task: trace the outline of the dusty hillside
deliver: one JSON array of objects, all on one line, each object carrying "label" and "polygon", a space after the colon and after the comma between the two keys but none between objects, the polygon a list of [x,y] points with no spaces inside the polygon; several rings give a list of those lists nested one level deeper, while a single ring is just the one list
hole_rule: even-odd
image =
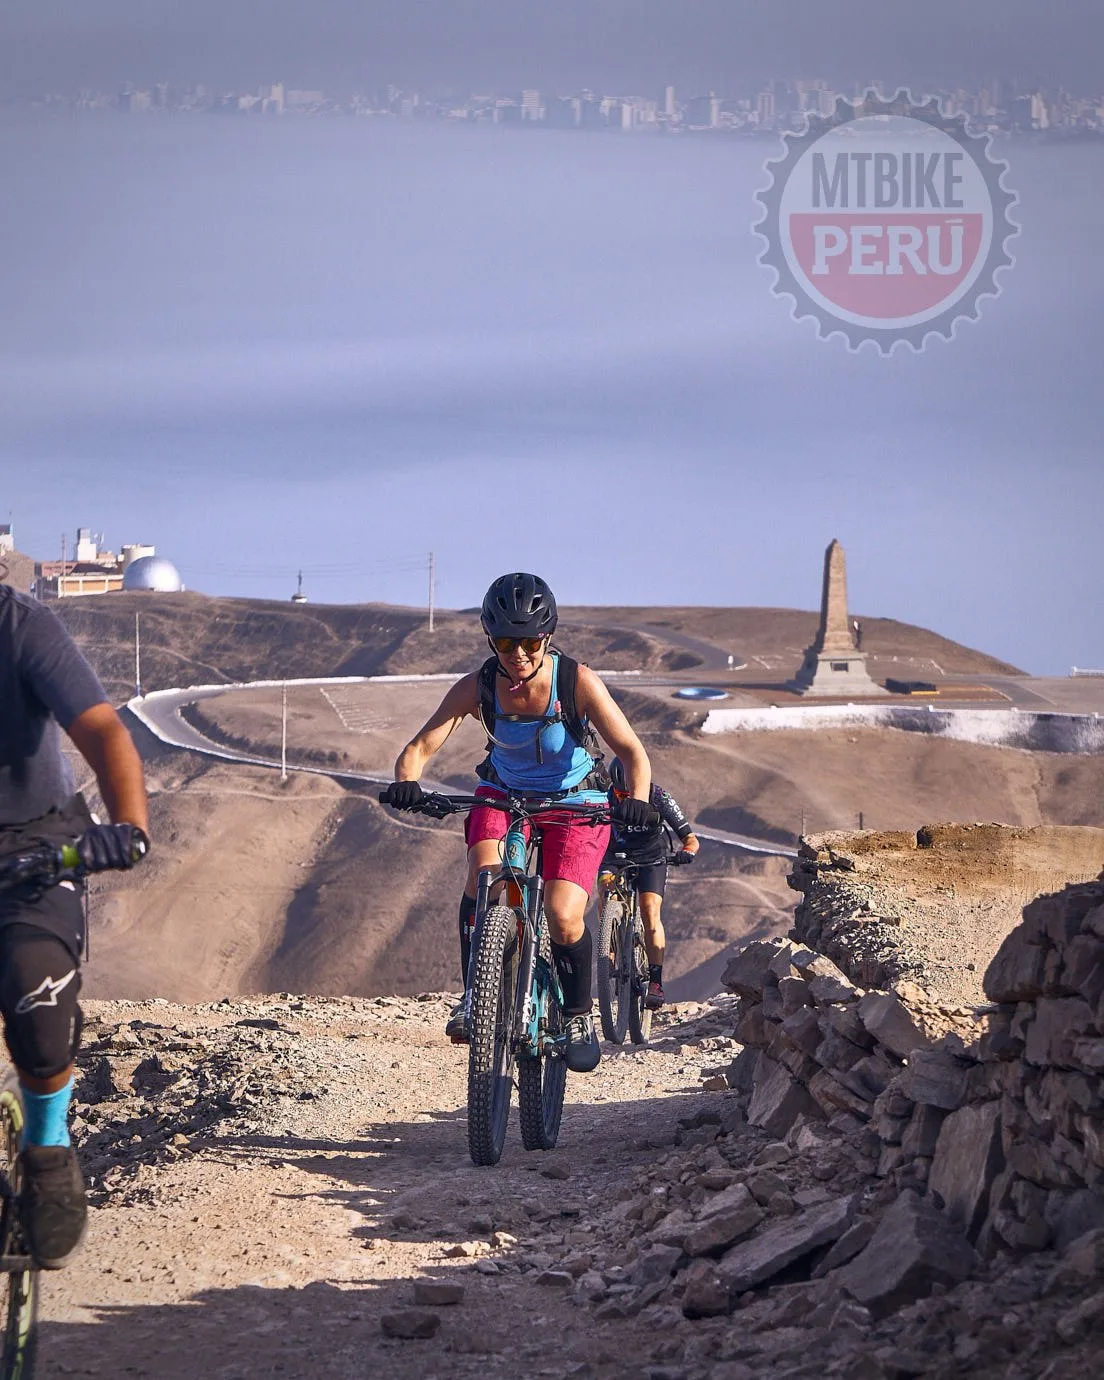
[{"label": "dusty hillside", "polygon": [[[253,992],[294,991],[365,996],[459,987],[456,905],[466,874],[459,822],[437,823],[394,815],[377,804],[374,790],[347,789],[325,777],[296,773],[282,786],[277,773],[172,754],[148,763],[155,848],[148,862],[127,877],[96,880],[92,897],[91,956],[84,985],[91,995],[196,1001]],[[667,907],[671,940],[670,990],[675,999],[716,990],[717,976],[735,942],[785,930],[793,907],[782,863],[708,845],[699,864],[674,875]]]},{"label": "dusty hillside", "polygon": [[1020,752],[881,729],[802,731],[732,734],[694,740],[690,752],[680,742],[652,748],[666,778],[693,783],[702,822],[755,833],[758,820],[777,838],[793,842],[800,832],[856,827],[861,813],[866,828],[914,830],[931,818],[1016,824],[1099,824],[1104,818],[1104,757]]},{"label": "dusty hillside", "polygon": [[[752,670],[760,658],[768,670],[783,664],[796,670],[801,651],[815,639],[819,620],[819,613],[789,609],[684,607],[646,608],[628,606],[619,608],[583,607],[563,610],[565,621],[617,623],[661,639],[666,629],[693,636],[743,657]],[[1023,674],[1017,668],[989,655],[954,642],[930,630],[890,619],[865,617],[859,612],[863,625],[863,649],[875,662],[891,662],[894,657],[934,662],[945,674]]]},{"label": "dusty hillside", "polygon": [[[118,594],[60,601],[55,607],[114,695],[121,699],[132,693],[134,678],[134,617],[141,614],[143,684],[147,690],[190,684],[317,676],[467,670],[481,657],[484,645],[475,611],[438,613],[436,632],[427,632],[425,611],[384,605],[326,605],[201,596]],[[699,661],[684,648],[665,642],[665,631],[679,631],[739,654],[753,669],[797,667],[802,650],[815,635],[817,615],[790,610],[752,609],[592,609],[563,610],[560,638],[575,656],[597,667],[656,670],[691,668]],[[1015,669],[925,630],[887,620],[867,620],[864,645],[876,658],[906,657],[920,663],[936,662],[946,673],[996,673]]]}]

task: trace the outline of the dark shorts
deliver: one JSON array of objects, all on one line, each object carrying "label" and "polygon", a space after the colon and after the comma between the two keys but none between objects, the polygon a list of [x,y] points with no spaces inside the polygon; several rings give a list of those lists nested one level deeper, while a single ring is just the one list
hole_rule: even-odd
[{"label": "dark shorts", "polygon": [[[79,959],[84,950],[85,933],[84,889],[77,883],[64,882],[45,890],[29,889],[0,893],[0,930],[11,924],[27,926],[56,937],[75,958]],[[77,795],[62,808],[25,825],[0,827],[0,858],[35,848],[45,842],[58,846],[74,841],[93,822],[83,799]]]},{"label": "dark shorts", "polygon": [[[668,864],[664,861],[644,861],[636,862],[631,857],[627,860],[634,863],[634,869],[631,873],[634,889],[639,893],[650,893],[664,897],[667,878]],[[612,852],[608,852],[604,861],[605,866],[616,867],[624,865],[624,860],[619,860],[612,856]]]}]

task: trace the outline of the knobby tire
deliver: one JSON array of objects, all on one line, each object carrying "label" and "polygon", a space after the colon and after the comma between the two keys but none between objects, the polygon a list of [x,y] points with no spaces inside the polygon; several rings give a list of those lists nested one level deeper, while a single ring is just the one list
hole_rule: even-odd
[{"label": "knobby tire", "polygon": [[[561,1122],[565,1093],[567,1069],[562,1053],[549,1054],[543,1051],[535,1058],[523,1058],[518,1061],[519,1108],[523,1143],[527,1150],[550,1150],[556,1146]],[[546,1035],[556,1037],[562,1035],[565,1023],[562,1007],[550,987],[546,1015]],[[546,930],[542,935],[541,956],[551,964],[551,952]]]},{"label": "knobby tire", "polygon": [[606,899],[600,914],[597,956],[597,982],[600,1018],[603,1036],[609,1043],[622,1044],[625,1038],[629,1017],[630,995],[628,964],[623,949],[626,929],[623,902],[616,893],[611,893]]},{"label": "knobby tire", "polygon": [[[37,1319],[39,1295],[39,1275],[28,1257],[26,1270],[12,1271],[0,1280],[0,1295],[2,1310],[2,1380],[30,1380],[34,1373],[37,1347]],[[0,1083],[0,1176],[3,1180],[4,1244],[6,1250],[14,1254],[22,1251],[21,1233],[15,1216],[21,1184],[17,1155],[23,1123],[23,1106],[15,1069],[10,1067]]]},{"label": "knobby tire", "polygon": [[513,1066],[512,1029],[518,960],[517,919],[512,909],[498,905],[487,910],[477,928],[478,943],[474,959],[469,1031],[468,1111],[468,1137],[471,1160],[477,1165],[494,1165],[500,1160],[505,1139],[511,1103]]},{"label": "knobby tire", "polygon": [[634,898],[634,905],[630,923],[626,925],[626,941],[631,947],[629,958],[629,989],[627,1002],[629,1035],[633,1044],[646,1044],[650,1036],[653,1012],[646,1005],[649,966],[644,940],[643,928],[639,913],[639,900]]}]

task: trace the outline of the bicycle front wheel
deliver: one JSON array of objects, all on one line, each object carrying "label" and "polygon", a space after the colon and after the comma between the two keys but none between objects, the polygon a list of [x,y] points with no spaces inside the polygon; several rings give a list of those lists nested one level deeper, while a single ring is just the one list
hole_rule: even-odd
[{"label": "bicycle front wheel", "polygon": [[[17,1268],[7,1270],[5,1284],[0,1284],[2,1352],[2,1380],[29,1380],[34,1371],[37,1338],[38,1274],[26,1252],[19,1223],[18,1200],[21,1184],[18,1154],[24,1121],[23,1106],[17,1076],[13,1068],[9,1068],[0,1085],[0,1192],[2,1196],[0,1240],[4,1257]],[[26,1259],[26,1268],[17,1267],[20,1259]]]},{"label": "bicycle front wheel", "polygon": [[488,909],[477,928],[478,944],[474,957],[469,1029],[468,1112],[468,1136],[470,1156],[476,1165],[495,1165],[501,1157],[510,1111],[514,1057],[513,1026],[519,955],[517,917],[511,908],[499,906]]},{"label": "bicycle front wheel", "polygon": [[[518,1063],[519,1104],[523,1144],[527,1150],[551,1150],[556,1144],[561,1123],[565,1092],[567,1068],[561,1049],[554,1052],[542,1050],[537,1057],[520,1059]],[[555,1039],[563,1034],[564,1020],[562,1008],[550,984],[546,996],[547,1003],[544,1036]]]},{"label": "bicycle front wheel", "polygon": [[649,982],[649,964],[644,939],[644,933],[637,902],[634,908],[630,933],[626,944],[632,948],[629,957],[630,978],[627,1003],[629,1035],[634,1044],[646,1044],[650,1036],[653,1012],[645,1005]]},{"label": "bicycle front wheel", "polygon": [[629,1011],[629,973],[624,941],[625,919],[623,903],[617,893],[611,893],[604,902],[600,916],[597,955],[597,983],[600,1018],[603,1036],[609,1043],[622,1044],[625,1038]]}]

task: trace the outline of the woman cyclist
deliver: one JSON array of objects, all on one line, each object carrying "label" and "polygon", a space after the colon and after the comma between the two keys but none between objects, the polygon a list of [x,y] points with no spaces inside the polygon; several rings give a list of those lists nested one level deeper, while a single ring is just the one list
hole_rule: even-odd
[{"label": "woman cyclist", "polygon": [[[394,781],[380,797],[396,809],[416,810],[423,793],[419,781],[427,763],[467,716],[479,720],[488,734],[489,754],[477,770],[483,781],[475,795],[501,799],[507,794],[568,800],[574,803],[608,804],[608,778],[601,769],[595,730],[625,765],[625,797],[614,806],[614,817],[625,826],[643,826],[649,818],[650,765],[642,745],[599,677],[549,646],[558,618],[554,595],[540,576],[512,572],[494,581],[484,598],[480,620],[493,654],[481,670],[468,674],[450,688],[438,708],[398,757]],[[577,1072],[590,1072],[599,1063],[600,1051],[592,1019],[592,942],[583,917],[609,837],[609,828],[552,810],[534,816],[543,836],[544,903],[555,962],[564,993],[567,1067]],[[451,1015],[445,1032],[458,1043],[467,1039],[470,952],[478,872],[500,864],[508,817],[500,810],[476,807],[467,817],[468,879],[459,910],[461,964],[466,986],[464,998]]]}]

